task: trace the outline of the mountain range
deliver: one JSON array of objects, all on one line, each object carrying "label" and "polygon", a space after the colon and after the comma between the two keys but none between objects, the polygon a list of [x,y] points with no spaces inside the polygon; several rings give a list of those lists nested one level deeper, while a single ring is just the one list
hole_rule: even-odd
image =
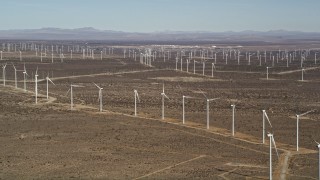
[{"label": "mountain range", "polygon": [[146,33],[117,31],[109,30],[100,30],[90,27],[83,28],[71,29],[52,28],[28,29],[0,30],[0,39],[27,40],[83,40],[85,41],[90,40],[113,41],[252,41],[275,42],[281,42],[297,40],[312,41],[320,41],[320,32],[306,32],[296,31],[276,30],[261,32],[263,31],[249,31],[251,30],[237,32],[231,31],[221,32],[199,31],[167,31]]}]

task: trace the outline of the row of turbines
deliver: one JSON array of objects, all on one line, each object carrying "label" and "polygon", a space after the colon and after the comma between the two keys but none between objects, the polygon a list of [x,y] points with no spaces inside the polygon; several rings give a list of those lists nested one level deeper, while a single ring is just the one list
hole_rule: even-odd
[{"label": "row of turbines", "polygon": [[[318,49],[275,50],[269,51],[266,50],[262,51],[247,51],[241,50],[242,46],[238,46],[233,48],[218,48],[214,46],[210,48],[201,47],[197,47],[197,49],[193,49],[189,47],[184,48],[172,46],[155,46],[157,47],[145,48],[123,48],[123,58],[132,58],[136,61],[138,56],[147,59],[144,64],[151,66],[151,61],[155,61],[156,58],[163,58],[164,62],[167,60],[173,59],[174,54],[176,54],[176,60],[182,58],[190,63],[191,59],[197,59],[201,62],[212,60],[217,64],[217,56],[218,54],[223,61],[224,59],[226,66],[230,60],[235,60],[239,66],[241,61],[247,61],[246,65],[251,65],[253,56],[259,61],[259,66],[262,66],[262,59],[264,59],[264,63],[267,63],[267,59],[272,62],[271,67],[275,67],[275,61],[279,64],[279,61],[286,61],[286,65],[288,68],[290,63],[297,61],[300,57],[300,67],[303,68],[304,63],[313,53],[314,57],[314,64],[317,65],[317,59]],[[82,59],[95,59],[95,52],[100,52],[100,59],[102,59],[109,49],[109,55],[114,54],[113,50],[116,49],[118,53],[121,47],[113,46],[109,47],[91,46],[87,44],[77,45],[64,45],[25,43],[2,43],[2,51],[0,51],[0,60],[3,60],[2,56],[2,52],[6,50],[10,52],[13,46],[16,48],[14,52],[19,51],[20,61],[22,61],[22,55],[21,51],[34,51],[37,58],[39,55],[41,63],[43,58],[48,58],[50,57],[46,54],[51,52],[51,61],[53,62],[55,52],[62,63],[67,57],[65,53],[70,53],[69,59],[73,59],[73,53],[82,54]],[[246,57],[244,59],[240,57]]]},{"label": "row of turbines", "polygon": [[[279,157],[278,151],[276,145],[274,138],[274,133],[267,132],[266,123],[266,119],[272,129],[272,126],[268,116],[265,110],[262,110],[262,144],[266,144],[265,143],[266,132],[269,138],[270,146],[270,179],[272,179],[272,146],[276,151],[277,156]],[[209,98],[199,89],[203,95],[205,99],[206,103],[206,128],[209,129],[210,127],[210,102],[221,98]],[[165,99],[169,99],[165,92],[164,83],[162,87],[162,92],[160,93],[161,97],[162,104],[161,111],[161,119],[164,120],[165,118]],[[70,107],[72,111],[74,108],[74,104],[73,100],[74,88],[86,87],[81,85],[71,84],[70,88],[67,92],[67,95],[70,91]],[[185,113],[185,99],[202,99],[195,97],[182,95],[182,124],[186,124]],[[304,116],[316,110],[312,110],[295,116],[297,117],[297,137],[296,150],[299,151],[299,119]],[[102,90],[104,89],[95,83],[92,83],[98,88],[99,110],[101,112],[103,112],[103,99]],[[135,88],[133,92],[134,94],[134,116],[137,116],[137,103],[141,101],[137,90]],[[235,114],[236,104],[231,104],[232,112],[232,126],[231,130],[232,132],[232,136],[236,135],[235,134]],[[35,74],[35,103],[38,104],[38,67]],[[55,84],[47,75],[46,80],[46,94],[47,100],[49,97],[49,83]],[[24,65],[23,75],[28,75]],[[320,157],[320,145],[315,141],[319,150],[319,159]],[[24,89],[26,92],[26,81],[24,81]],[[15,78],[15,88],[17,88],[17,82]],[[16,67],[12,64],[14,68],[16,74]],[[6,86],[5,81],[4,82],[3,86]],[[5,73],[4,76],[5,78]]]}]

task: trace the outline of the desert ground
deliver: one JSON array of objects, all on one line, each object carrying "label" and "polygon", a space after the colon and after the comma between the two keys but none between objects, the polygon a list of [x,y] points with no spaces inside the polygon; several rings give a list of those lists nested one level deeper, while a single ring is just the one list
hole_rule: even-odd
[{"label": "desert ground", "polygon": [[[168,50],[173,54],[164,59],[160,54],[152,62],[151,67],[141,62],[140,57],[127,56],[129,49],[139,52],[146,48],[151,49],[156,46],[140,45],[116,45],[112,55],[105,51],[100,59],[100,50],[104,44],[98,44],[91,47],[98,49],[94,58],[88,57],[82,58],[82,52],[74,52],[72,60],[69,51],[65,50],[65,57],[61,60],[56,52],[53,63],[50,52],[41,60],[40,55],[30,50],[22,51],[22,60],[17,51],[3,51],[3,58],[0,62],[3,67],[6,63],[5,86],[3,84],[3,73],[0,88],[0,145],[0,179],[186,179],[269,179],[269,139],[265,133],[265,144],[262,143],[262,110],[266,111],[272,126],[266,121],[266,133],[273,133],[279,157],[273,147],[272,151],[273,179],[318,179],[318,149],[314,140],[320,141],[320,121],[319,117],[320,97],[320,66],[314,62],[314,54],[319,50],[311,50],[303,64],[303,81],[300,57],[291,60],[288,68],[286,59],[280,58],[272,62],[271,57],[263,58],[261,66],[258,55],[252,55],[250,65],[243,52],[252,50],[251,53],[267,50],[275,55],[280,47],[290,53],[299,48],[292,45],[281,45],[273,47],[252,46],[243,48],[239,65],[236,57],[230,57],[227,64],[220,49],[216,60],[209,58],[205,60],[205,68],[198,53],[188,65],[186,61],[187,57],[183,57],[182,68],[180,61],[176,63],[176,53],[178,48]],[[313,111],[299,119],[299,151],[296,150],[297,126],[296,114]],[[98,88],[93,83],[103,88],[103,111],[99,112]],[[140,101],[137,105],[137,116],[134,115],[134,89],[138,92]],[[232,137],[232,110],[231,105],[235,105],[235,135]],[[72,111],[70,105],[70,84],[82,86],[73,88],[73,98],[74,106]],[[35,104],[35,86],[34,77],[38,73],[38,102]],[[166,96],[164,106],[165,118],[162,120],[162,98],[163,86]],[[47,75],[55,85],[49,83],[49,98],[46,99]],[[207,99],[218,98],[209,102],[209,130],[207,126]],[[183,96],[189,96],[185,100],[185,124],[182,116]],[[27,75],[25,92],[23,72],[25,67]],[[15,85],[14,66],[17,70],[17,89]],[[186,52],[195,47],[184,45]],[[210,45],[202,45],[202,49],[207,49]],[[127,49],[127,54],[124,58],[123,49]],[[268,66],[268,80],[266,72]]]}]

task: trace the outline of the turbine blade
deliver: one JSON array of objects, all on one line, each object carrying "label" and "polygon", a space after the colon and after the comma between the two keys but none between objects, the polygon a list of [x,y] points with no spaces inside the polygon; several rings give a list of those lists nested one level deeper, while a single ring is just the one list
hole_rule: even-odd
[{"label": "turbine blade", "polygon": [[79,85],[70,85],[73,87],[83,87],[85,86]]},{"label": "turbine blade", "polygon": [[164,82],[163,84],[163,94],[164,92]]},{"label": "turbine blade", "polygon": [[266,111],[265,110],[264,114],[269,123],[272,129],[272,127],[271,123],[267,115]]},{"label": "turbine blade", "polygon": [[54,83],[53,82],[49,77],[47,77],[50,82],[54,85],[56,84]]},{"label": "turbine blade", "polygon": [[164,98],[165,96],[168,100],[170,98],[164,93],[163,92]]},{"label": "turbine blade", "polygon": [[207,99],[210,101],[217,100],[221,98],[213,98],[211,99]]},{"label": "turbine blade", "polygon": [[300,117],[315,111],[315,109],[313,110],[311,110],[299,115]]},{"label": "turbine blade", "polygon": [[68,93],[69,93],[71,89],[68,89],[67,93],[65,94],[68,95]]},{"label": "turbine blade", "polygon": [[96,84],[93,82],[93,83],[97,88],[101,89],[101,87],[100,87]]},{"label": "turbine blade", "polygon": [[276,151],[278,159],[279,159],[279,156],[277,148],[275,142],[273,135],[272,138],[272,142]]},{"label": "turbine blade", "polygon": [[208,98],[207,97],[202,90],[198,88],[198,89],[203,95],[207,100]]},{"label": "turbine blade", "polygon": [[140,102],[140,100],[138,92],[136,92],[137,98],[138,98],[138,102]]},{"label": "turbine blade", "polygon": [[216,71],[216,69],[215,64],[213,62],[212,64],[213,66]]}]

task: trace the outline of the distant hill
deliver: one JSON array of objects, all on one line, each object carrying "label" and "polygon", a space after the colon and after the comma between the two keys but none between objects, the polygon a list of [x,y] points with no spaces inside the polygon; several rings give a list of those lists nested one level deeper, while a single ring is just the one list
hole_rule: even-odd
[{"label": "distant hill", "polygon": [[0,39],[11,39],[46,40],[106,40],[129,41],[256,41],[279,42],[302,39],[303,40],[320,40],[320,32],[303,32],[295,31],[275,30],[263,32],[257,31],[247,31],[235,32],[231,31],[223,32],[191,31],[168,31],[147,33],[127,32],[107,30],[100,30],[89,27],[83,27],[85,28],[69,29],[52,28],[30,29],[6,30],[0,30]]}]

